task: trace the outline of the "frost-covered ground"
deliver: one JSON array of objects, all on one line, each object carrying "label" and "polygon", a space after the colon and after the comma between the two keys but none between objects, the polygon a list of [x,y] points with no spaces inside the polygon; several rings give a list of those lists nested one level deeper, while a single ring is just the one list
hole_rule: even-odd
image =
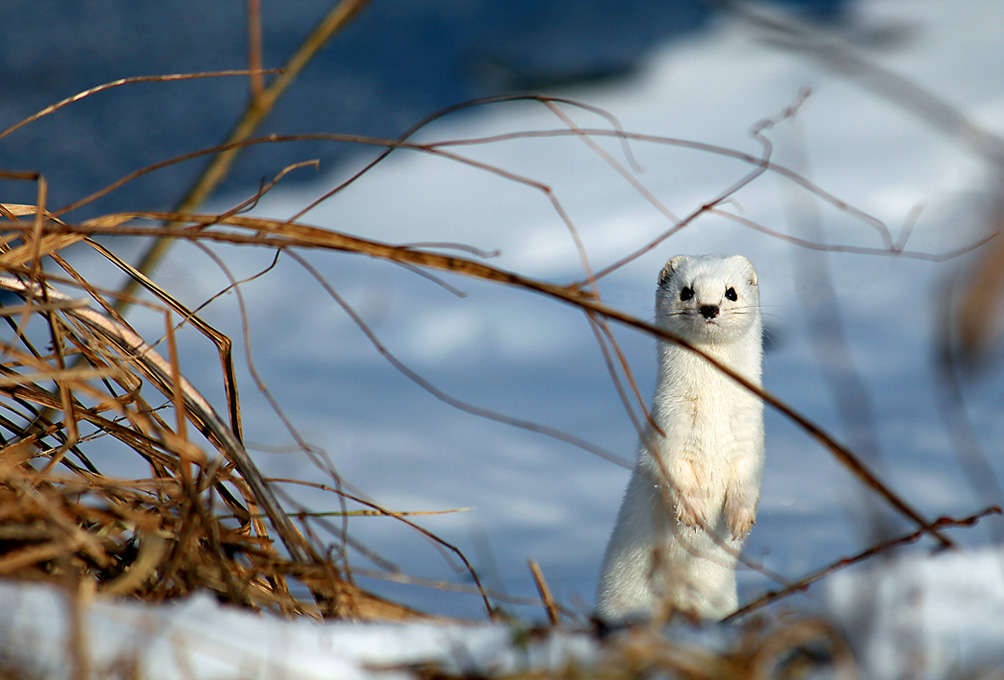
[{"label": "frost-covered ground", "polygon": [[[521,291],[446,276],[464,297],[400,267],[359,257],[312,254],[310,260],[400,360],[446,393],[471,404],[564,430],[618,454],[624,467],[556,440],[470,415],[435,399],[392,367],[318,285],[289,258],[266,276],[245,285],[253,362],[300,436],[326,455],[348,485],[392,510],[472,509],[417,521],[469,555],[489,588],[523,598],[536,595],[526,561],[536,560],[559,601],[588,615],[599,562],[628,474],[637,435],[619,401],[596,343],[581,313]],[[811,251],[710,214],[599,282],[607,303],[650,319],[655,277],[665,259],[677,253],[739,252],[757,264],[770,342],[765,368],[765,387],[864,455],[896,492],[928,517],[968,515],[999,499],[982,497],[965,480],[944,421],[934,354],[951,277],[970,272],[979,255],[938,263],[915,259]],[[626,130],[726,146],[758,156],[763,148],[748,132],[759,120],[777,116],[808,85],[813,93],[794,118],[767,130],[775,162],[796,169],[815,184],[886,224],[895,240],[916,216],[907,249],[929,253],[948,252],[986,236],[984,214],[999,177],[961,140],[931,128],[920,116],[822,66],[804,52],[778,48],[741,23],[729,20],[704,35],[667,47],[636,79],[598,89],[561,93],[614,113]],[[546,195],[530,186],[440,157],[400,151],[364,179],[307,215],[306,222],[394,243],[455,242],[498,253],[491,264],[560,283],[583,278],[580,253]],[[886,585],[876,585],[864,568],[775,606],[780,610],[828,611],[880,651],[865,656],[877,672],[911,640],[924,641],[930,663],[975,662],[1004,648],[1001,555],[987,548],[994,516],[977,528],[951,531],[967,551],[928,560],[929,540],[901,552],[902,565],[872,564]],[[781,415],[769,409],[766,466],[758,524],[746,546],[749,557],[790,581],[874,543],[878,521],[893,535],[913,529],[869,495],[822,447]],[[975,123],[1004,135],[1004,48],[997,31],[1004,13],[993,0],[951,4],[885,0],[864,4],[844,35],[863,43],[860,53],[960,108]],[[672,226],[665,216],[580,140],[565,136],[493,142],[449,150],[547,185],[572,220],[594,270],[600,270]],[[279,664],[302,634],[332,668],[362,667],[336,638],[374,635],[378,648],[400,648],[415,629],[271,624],[199,602],[140,615],[173,621],[171,631],[220,617],[213,631],[224,639],[231,627],[244,645]],[[794,237],[834,244],[883,248],[879,231],[772,172],[741,190],[723,209]],[[641,169],[633,175],[676,216],[687,215],[750,171],[749,163],[705,152],[637,140],[629,146]],[[409,576],[466,584],[464,575],[430,543],[391,520],[361,517],[349,520],[350,534]],[[293,438],[245,375],[242,397],[247,439],[266,475],[330,482],[293,444]],[[510,102],[444,121],[421,133],[427,142],[564,126],[541,104]],[[971,424],[999,476],[1004,428],[1004,376],[998,362],[964,385]],[[388,566],[349,552],[361,585],[420,608],[452,616],[481,617],[477,597],[365,577]],[[179,244],[156,276],[166,288],[195,305],[226,285],[224,275],[199,251]],[[346,174],[321,174],[312,189],[277,189],[256,208],[259,215],[289,217]],[[193,340],[183,348],[182,369],[221,404],[217,362],[209,348]],[[646,398],[652,390],[653,340],[618,329],[617,336]],[[33,592],[4,589],[0,597],[24,631],[39,623]],[[205,319],[236,339],[241,333],[233,294],[208,307]],[[220,248],[237,277],[249,276],[272,261],[268,253]],[[291,501],[317,511],[339,509],[330,495],[282,485]],[[740,600],[749,600],[778,585],[759,572],[740,574]],[[457,632],[436,633],[412,650],[455,649]],[[566,106],[561,109],[583,127],[610,127],[604,118]],[[128,621],[139,609],[102,607],[98,619]],[[833,377],[856,377],[863,391],[835,390]],[[158,334],[163,319],[139,316],[139,327]],[[540,610],[500,603],[521,617],[542,618]],[[603,139],[602,147],[627,166],[620,144]],[[853,422],[841,417],[840,397],[853,401]],[[842,326],[843,344],[826,330],[835,319]],[[196,675],[216,675],[217,666],[196,664]],[[878,604],[875,615],[863,615],[860,603]],[[94,623],[94,640],[112,624]],[[505,636],[482,628],[472,636]],[[479,650],[482,637],[461,644]]]}]

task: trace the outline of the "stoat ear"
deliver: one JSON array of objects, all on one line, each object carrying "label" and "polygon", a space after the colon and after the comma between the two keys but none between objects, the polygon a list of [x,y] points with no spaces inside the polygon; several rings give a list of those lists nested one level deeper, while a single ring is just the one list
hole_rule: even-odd
[{"label": "stoat ear", "polygon": [[658,281],[658,286],[663,287],[671,278],[673,273],[679,265],[681,263],[688,257],[684,255],[679,255],[671,258],[662,269]]},{"label": "stoat ear", "polygon": [[749,259],[741,255],[734,255],[731,259],[740,261],[750,272],[749,285],[756,287],[758,284],[758,280],[757,275],[753,266]]}]

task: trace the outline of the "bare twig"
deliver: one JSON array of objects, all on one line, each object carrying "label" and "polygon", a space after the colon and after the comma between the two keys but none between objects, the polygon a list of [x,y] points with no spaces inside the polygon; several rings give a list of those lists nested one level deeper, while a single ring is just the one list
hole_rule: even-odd
[{"label": "bare twig", "polygon": [[269,481],[301,485],[333,492],[339,496],[365,506],[376,512],[399,521],[408,526],[435,543],[445,548],[455,555],[463,564],[466,570],[470,575],[481,596],[488,614],[492,615],[493,609],[477,572],[460,549],[410,520],[402,514],[389,511],[377,504],[354,495],[350,494],[343,489],[320,484],[291,479],[273,479]]},{"label": "bare twig", "polygon": [[813,584],[834,573],[896,547],[915,542],[930,528],[966,527],[975,525],[984,517],[994,514],[1001,515],[1003,510],[997,506],[992,506],[960,520],[941,516],[927,527],[903,536],[881,542],[855,555],[842,558],[823,568],[811,573],[785,589],[777,591],[769,591],[726,617],[723,621],[730,621],[762,608],[795,593],[803,592]]},{"label": "bare twig", "polygon": [[528,562],[537,589],[545,608],[548,618],[549,624],[553,627],[560,625],[560,616],[549,587],[548,586],[537,562],[531,559]]},{"label": "bare twig", "polygon": [[93,87],[66,98],[41,110],[0,132],[0,139],[27,125],[68,105],[100,92],[125,85],[144,82],[167,82],[196,79],[238,76],[250,76],[273,73],[277,73],[279,69],[269,69],[260,72],[245,70],[234,70],[179,74],[166,74],[147,76],[138,76],[119,79]]},{"label": "bare twig", "polygon": [[[349,23],[368,4],[370,0],[340,0],[310,34],[286,63],[277,77],[257,96],[253,96],[243,115],[228,137],[227,145],[245,140],[249,137],[304,68],[330,39],[336,33]],[[215,154],[209,165],[177,206],[177,212],[185,212],[195,209],[206,199],[227,174],[242,147],[232,146]],[[146,251],[136,266],[139,271],[149,273],[162,258],[170,243],[169,239],[158,239]],[[118,299],[117,307],[120,314],[127,305],[127,301],[136,290],[135,279],[130,279],[122,290],[123,296]]]},{"label": "bare twig", "polygon": [[988,159],[1000,167],[1004,164],[1004,140],[975,123],[944,99],[925,89],[913,81],[867,60],[847,43],[810,25],[792,14],[773,11],[764,7],[731,0],[719,0],[720,3],[749,24],[769,33],[786,47],[808,55],[826,68],[846,76],[860,85],[897,104],[939,130],[966,143],[973,152]]},{"label": "bare twig", "polygon": [[315,278],[325,291],[350,317],[380,354],[400,372],[438,399],[454,407],[477,416],[548,436],[590,452],[604,459],[624,467],[631,467],[628,463],[615,454],[570,433],[536,422],[507,416],[500,413],[465,402],[442,391],[398,359],[380,340],[365,322],[308,262],[290,250],[288,254],[295,259]]},{"label": "bare twig", "polygon": [[246,4],[247,10],[248,56],[248,67],[252,72],[250,76],[250,88],[252,101],[257,103],[263,95],[264,89],[264,81],[260,71],[263,62],[262,51],[261,0],[247,0]]},{"label": "bare twig", "polygon": [[[634,158],[620,122],[614,115],[601,108],[582,102],[565,98],[547,97],[539,95],[516,94],[482,98],[456,104],[441,110],[416,123],[369,163],[350,177],[290,217],[289,221],[297,221],[320,204],[348,187],[370,171],[383,161],[396,149],[414,147],[408,141],[425,127],[440,119],[460,111],[477,107],[512,102],[524,102],[529,101],[543,103],[549,107],[553,104],[563,104],[591,112],[604,118],[611,124],[615,133],[619,135],[625,155],[632,167],[637,169],[638,165]],[[561,131],[574,134],[574,130]]]}]

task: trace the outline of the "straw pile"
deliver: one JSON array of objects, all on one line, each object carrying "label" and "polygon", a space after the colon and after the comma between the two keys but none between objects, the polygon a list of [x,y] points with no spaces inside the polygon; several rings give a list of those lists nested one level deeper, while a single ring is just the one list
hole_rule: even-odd
[{"label": "straw pile", "polygon": [[[74,229],[31,206],[2,206],[6,226],[0,265],[0,290],[6,291],[2,315],[11,330],[3,336],[0,373],[0,576],[61,582],[157,602],[203,590],[213,591],[222,601],[255,609],[318,617],[405,618],[415,614],[360,591],[307,541],[285,512],[242,445],[239,402],[228,339],[99,244],[80,234],[94,230],[94,222]],[[84,240],[155,293],[168,325],[162,348],[152,348],[117,314],[108,294],[86,281],[60,254],[61,250]],[[212,337],[223,361],[229,415],[223,419],[178,370],[173,332],[181,320]],[[137,458],[146,474],[125,479],[122,469],[136,469]],[[107,470],[95,463],[94,450],[106,462]]]}]

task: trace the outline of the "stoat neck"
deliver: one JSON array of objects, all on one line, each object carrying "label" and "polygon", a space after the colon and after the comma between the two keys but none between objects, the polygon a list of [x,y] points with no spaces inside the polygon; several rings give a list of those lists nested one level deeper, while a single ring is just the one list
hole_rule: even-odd
[{"label": "stoat neck", "polygon": [[[729,382],[734,382],[704,357],[689,349],[668,341],[660,341],[659,350],[658,383],[663,389],[674,383],[689,383],[686,387],[712,380],[723,379]],[[759,333],[751,333],[730,343],[694,345],[700,350],[720,363],[730,368],[757,385],[761,385],[762,359],[762,347]]]}]

